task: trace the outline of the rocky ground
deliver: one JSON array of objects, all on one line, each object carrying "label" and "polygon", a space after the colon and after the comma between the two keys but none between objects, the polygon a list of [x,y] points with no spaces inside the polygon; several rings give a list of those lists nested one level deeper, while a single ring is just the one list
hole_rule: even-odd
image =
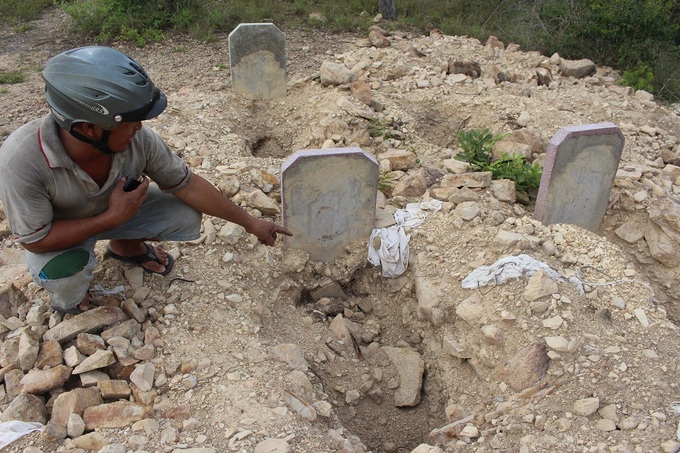
[{"label": "rocky ground", "polygon": [[[260,191],[279,204],[279,171],[283,159],[298,149],[359,146],[379,160],[387,186],[380,208],[381,220],[407,203],[440,198],[444,205],[411,231],[409,269],[399,278],[386,278],[368,262],[366,241],[348,245],[343,255],[331,263],[311,262],[304,252],[280,244],[268,249],[223,220],[206,218],[200,241],[163,244],[177,258],[174,272],[165,278],[110,260],[102,260],[94,282],[100,290],[94,311],[63,320],[48,309],[49,299],[25,274],[19,248],[12,245],[5,220],[0,248],[1,326],[2,419],[51,421],[46,430],[27,435],[4,449],[9,452],[336,452],[522,451],[627,452],[678,451],[679,390],[678,327],[680,307],[674,286],[680,262],[680,118],[678,109],[616,84],[619,74],[605,67],[585,77],[568,76],[560,58],[441,34],[392,33],[385,36],[330,35],[286,29],[289,94],[281,100],[257,100],[231,91],[227,36],[208,44],[177,36],[141,49],[118,45],[140,61],[169,98],[168,111],[149,123],[199,172],[252,212],[281,221],[271,204],[255,202]],[[545,226],[532,219],[533,205],[507,200],[507,186],[449,187],[440,176],[461,171],[455,160],[458,130],[487,128],[526,150],[532,161],[543,162],[547,141],[562,127],[607,121],[620,127],[627,141],[602,228],[596,234],[570,225]],[[67,18],[53,10],[24,33],[2,28],[0,70],[22,69],[28,76],[22,84],[0,86],[0,134],[3,138],[22,123],[46,113],[39,68],[51,55],[86,42],[67,37]],[[468,275],[501,259],[509,260],[486,286]],[[460,75],[449,69],[454,60],[480,63],[481,78]],[[503,282],[500,276],[518,262],[531,263],[538,272]],[[328,67],[335,78],[350,69],[358,83],[330,83]]]}]

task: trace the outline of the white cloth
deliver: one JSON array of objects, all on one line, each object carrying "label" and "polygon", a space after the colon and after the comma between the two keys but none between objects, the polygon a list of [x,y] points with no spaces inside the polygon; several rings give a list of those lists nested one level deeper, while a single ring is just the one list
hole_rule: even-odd
[{"label": "white cloth", "polygon": [[35,431],[40,431],[44,430],[44,426],[42,424],[35,422],[26,422],[15,420],[0,423],[0,448],[3,448],[16,440],[29,433]]},{"label": "white cloth", "polygon": [[442,202],[438,200],[431,200],[427,202],[407,204],[405,208],[396,211],[394,215],[396,225],[386,228],[373,229],[369,240],[368,253],[368,261],[375,266],[381,265],[383,277],[395,278],[401,275],[408,268],[410,235],[406,234],[404,227],[414,228],[422,224],[430,213],[441,209]]},{"label": "white cloth", "polygon": [[490,266],[481,266],[471,272],[462,282],[462,287],[468,289],[481,287],[489,285],[494,285],[501,284],[510,279],[518,279],[523,276],[530,276],[542,269],[552,280],[563,281],[562,276],[551,268],[546,264],[538,261],[529,255],[521,254],[522,255],[504,257],[498,260]]},{"label": "white cloth", "polygon": [[[404,228],[398,225],[387,228],[373,229],[369,242],[368,261],[375,266],[382,265],[382,274],[384,277],[395,278],[402,274],[406,269],[408,265],[409,253],[409,245],[410,235],[406,235]],[[380,240],[380,244],[378,249],[374,248],[377,243],[376,238]]]}]

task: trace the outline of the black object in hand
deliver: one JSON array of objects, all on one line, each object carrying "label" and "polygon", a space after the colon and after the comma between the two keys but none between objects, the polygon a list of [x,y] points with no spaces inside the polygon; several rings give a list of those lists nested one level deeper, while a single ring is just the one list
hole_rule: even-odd
[{"label": "black object in hand", "polygon": [[142,181],[142,177],[136,178],[128,176],[124,185],[123,188],[124,191],[127,192],[133,191],[135,189],[140,185]]}]

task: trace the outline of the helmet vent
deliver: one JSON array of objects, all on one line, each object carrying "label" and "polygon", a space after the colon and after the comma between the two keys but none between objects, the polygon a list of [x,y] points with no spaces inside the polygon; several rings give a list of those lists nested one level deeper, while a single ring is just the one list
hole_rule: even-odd
[{"label": "helmet vent", "polygon": [[145,79],[148,79],[148,76],[145,71],[140,65],[136,64],[136,62],[130,61],[129,63],[132,68],[138,73],[142,75]]}]

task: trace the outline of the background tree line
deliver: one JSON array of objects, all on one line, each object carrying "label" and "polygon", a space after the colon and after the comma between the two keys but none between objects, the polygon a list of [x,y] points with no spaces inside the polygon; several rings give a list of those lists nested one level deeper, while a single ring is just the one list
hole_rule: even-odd
[{"label": "background tree line", "polygon": [[[493,34],[506,43],[515,42],[525,50],[537,50],[546,55],[558,52],[562,57],[572,59],[589,58],[598,64],[614,67],[622,72],[625,84],[652,92],[659,98],[672,102],[680,102],[680,0],[347,0],[340,2],[336,0],[22,0],[0,0],[4,21],[16,27],[27,26],[26,21],[36,17],[43,9],[57,6],[74,18],[74,32],[88,36],[101,43],[108,43],[114,40],[131,40],[142,46],[148,42],[161,40],[167,32],[183,32],[208,41],[218,33],[228,33],[241,22],[271,21],[284,30],[289,27],[316,29],[324,32],[365,31],[372,25],[372,19],[380,10],[386,18],[396,17],[379,25],[389,29],[414,29],[425,34],[435,27],[450,35],[467,35],[484,41]],[[310,13],[322,13],[325,19],[310,19]]]}]

